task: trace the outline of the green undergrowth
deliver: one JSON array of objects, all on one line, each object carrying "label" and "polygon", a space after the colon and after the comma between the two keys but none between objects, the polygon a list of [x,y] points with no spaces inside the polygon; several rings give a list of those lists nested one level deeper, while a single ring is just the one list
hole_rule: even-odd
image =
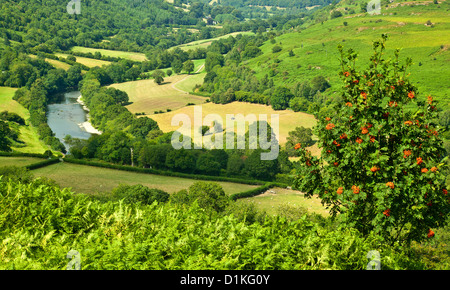
[{"label": "green undergrowth", "polygon": [[[100,202],[85,195],[71,193],[68,189],[62,189],[40,179],[24,183],[1,178],[0,186],[0,269],[65,269],[69,261],[66,256],[70,250],[78,250],[81,260],[81,269],[265,269],[367,269],[367,253],[372,250],[380,251],[382,269],[420,269],[448,267],[448,259],[444,260],[446,251],[430,244],[422,248],[401,248],[384,245],[373,236],[363,239],[355,229],[341,226],[326,219],[315,221],[305,215],[293,221],[282,217],[266,217],[258,221],[250,222],[241,217],[207,210],[199,206],[197,202],[182,205],[169,202],[148,204],[127,204],[120,200]],[[430,255],[428,247],[432,247],[432,263],[421,257]],[[438,261],[434,256],[438,252]]]}]

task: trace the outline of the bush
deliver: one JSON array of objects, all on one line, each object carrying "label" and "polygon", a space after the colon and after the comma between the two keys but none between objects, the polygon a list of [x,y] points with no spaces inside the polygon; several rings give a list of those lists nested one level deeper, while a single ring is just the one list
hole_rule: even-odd
[{"label": "bush", "polygon": [[279,205],[276,211],[278,216],[282,217],[290,221],[295,221],[300,219],[304,216],[308,214],[308,210],[306,207],[300,206],[295,206],[285,203],[280,205]]},{"label": "bush", "polygon": [[272,48],[272,52],[275,53],[277,53],[281,51],[282,51],[282,47],[278,45],[276,45]]},{"label": "bush", "polygon": [[169,198],[169,194],[163,190],[152,188],[152,189],[139,184],[135,185],[120,185],[114,189],[113,188],[112,194],[113,198],[119,200],[123,199],[125,203],[129,203],[133,204],[138,203],[149,205],[155,202],[166,202]]},{"label": "bush", "polygon": [[182,190],[172,196],[171,197],[171,201],[176,203],[187,204],[191,204],[197,202],[200,207],[207,210],[212,210],[216,212],[223,212],[228,205],[230,201],[228,197],[223,190],[223,189],[218,183],[208,182],[201,182],[199,181],[190,186],[187,190]]},{"label": "bush", "polygon": [[332,12],[331,15],[331,19],[337,18],[342,16],[343,14],[339,11],[336,10]]},{"label": "bush", "polygon": [[225,215],[229,215],[235,217],[239,221],[243,221],[247,224],[252,224],[257,222],[259,223],[263,223],[267,215],[265,211],[258,210],[254,203],[240,202],[231,202],[223,213]]},{"label": "bush", "polygon": [[242,198],[246,198],[255,196],[261,194],[265,192],[269,189],[275,186],[275,184],[273,183],[268,183],[264,185],[257,188],[242,192],[231,195],[230,197],[232,200],[236,200]]},{"label": "bush", "polygon": [[4,181],[7,180],[11,180],[15,182],[28,183],[29,183],[33,180],[33,176],[29,171],[27,168],[14,166],[3,166],[5,167],[0,167],[0,180]]},{"label": "bush", "polygon": [[54,164],[55,164],[61,161],[57,158],[53,158],[51,159],[50,159],[42,161],[29,165],[28,165],[25,167],[29,170],[32,170],[40,168]]}]

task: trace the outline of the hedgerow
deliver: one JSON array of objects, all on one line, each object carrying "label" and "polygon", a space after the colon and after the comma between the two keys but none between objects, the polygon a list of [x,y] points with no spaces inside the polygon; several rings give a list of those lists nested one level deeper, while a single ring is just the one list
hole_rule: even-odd
[{"label": "hedgerow", "polygon": [[82,159],[68,158],[64,158],[64,162],[90,166],[107,168],[127,171],[159,175],[169,176],[174,177],[187,178],[197,180],[219,181],[239,183],[243,184],[256,185],[262,185],[265,183],[263,181],[248,179],[241,179],[229,177],[215,176],[195,174],[191,174],[171,171],[167,171],[149,168],[135,167],[116,164],[86,160]]}]

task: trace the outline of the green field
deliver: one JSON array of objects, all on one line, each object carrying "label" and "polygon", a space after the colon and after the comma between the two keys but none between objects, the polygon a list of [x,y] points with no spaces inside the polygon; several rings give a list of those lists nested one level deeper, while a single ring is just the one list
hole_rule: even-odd
[{"label": "green field", "polygon": [[207,48],[213,41],[221,39],[230,37],[231,36],[235,36],[239,34],[246,35],[250,35],[254,34],[253,32],[249,31],[245,32],[235,32],[218,37],[209,39],[206,39],[195,41],[188,43],[172,47],[168,50],[176,49],[174,48],[179,48],[185,51],[192,50],[194,50],[198,48]]},{"label": "green field", "polygon": [[[450,20],[447,3],[441,4],[441,9],[437,9],[431,1],[429,6],[419,5],[413,7],[383,8],[381,15],[358,14],[346,15],[320,23],[310,24],[305,24],[305,29],[275,37],[276,43],[266,42],[261,48],[263,54],[242,64],[254,70],[258,78],[262,78],[268,71],[273,69],[277,73],[274,79],[276,85],[284,85],[292,88],[296,83],[311,79],[316,76],[321,75],[326,77],[332,86],[331,95],[341,87],[341,82],[338,74],[340,67],[338,45],[343,45],[345,50],[351,48],[359,54],[356,64],[358,68],[366,68],[373,51],[372,46],[373,41],[380,40],[383,33],[388,33],[386,56],[391,58],[395,49],[401,49],[400,56],[402,61],[409,57],[413,58],[413,64],[409,69],[411,81],[417,85],[422,96],[433,95],[444,105],[449,105],[450,89],[448,83],[450,72],[449,68],[450,62]],[[282,46],[282,51],[274,54],[271,49],[276,45]],[[424,25],[429,20],[433,23],[433,27]],[[290,49],[294,52],[294,56],[289,56]]]},{"label": "green field", "polygon": [[[59,163],[31,171],[36,177],[40,176],[44,176],[54,180],[62,187],[71,187],[75,193],[81,193],[93,194],[101,192],[109,192],[120,184],[141,184],[148,187],[161,189],[169,193],[173,193],[186,188],[193,184],[196,180],[191,179],[139,173],[103,168],[67,163]],[[222,186],[226,194],[233,194],[254,188],[258,186],[226,182],[217,182]]]},{"label": "green field", "polygon": [[202,85],[204,79],[206,75],[206,72],[202,72],[189,76],[189,77],[179,81],[175,84],[175,88],[179,89],[186,92],[191,92],[193,91],[195,86],[198,85]]},{"label": "green field", "polygon": [[100,52],[101,54],[105,56],[116,57],[127,59],[135,61],[143,61],[147,60],[145,54],[136,52],[116,51],[112,50],[91,48],[78,46],[74,46],[71,51],[78,52],[86,53],[90,52],[93,54],[96,52]]},{"label": "green field", "polygon": [[8,157],[0,156],[0,167],[7,166],[16,166],[21,167],[29,165],[43,161],[43,159],[41,158],[27,157]]},{"label": "green field", "polygon": [[268,214],[273,215],[279,214],[280,207],[286,205],[293,208],[302,208],[306,209],[311,213],[315,213],[319,214],[323,216],[329,216],[329,213],[321,203],[319,199],[315,197],[311,198],[306,198],[303,193],[295,190],[291,190],[282,188],[273,188],[264,193],[255,197],[239,199],[236,201],[239,203],[247,203],[254,204],[258,210],[264,211]]},{"label": "green field", "polygon": [[[20,134],[19,139],[26,144],[22,147],[11,147],[15,151],[26,153],[42,153],[49,149],[39,138],[36,127],[35,128],[30,125],[25,126],[20,126]],[[6,110],[10,112],[13,112],[19,115],[27,121],[30,116],[28,110],[21,105],[13,99],[14,93],[17,89],[15,88],[4,87],[0,87],[0,112]]]}]

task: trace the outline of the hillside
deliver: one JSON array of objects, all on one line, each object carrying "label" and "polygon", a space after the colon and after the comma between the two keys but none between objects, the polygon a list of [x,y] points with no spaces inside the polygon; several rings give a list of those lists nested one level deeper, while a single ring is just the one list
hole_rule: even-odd
[{"label": "hillside", "polygon": [[[37,128],[33,127],[28,121],[27,124],[23,126],[14,126],[17,130],[19,134],[18,138],[18,142],[13,142],[12,149],[19,152],[30,153],[42,153],[48,149],[48,148],[39,138],[38,132]],[[25,120],[29,119],[30,115],[29,111],[16,101],[12,99],[16,90],[17,89],[6,87],[0,87],[0,112],[7,111],[11,113],[16,113]]]},{"label": "hillside", "polygon": [[[66,10],[67,0],[4,0],[0,2],[0,269],[96,269],[132,270],[320,270],[406,269],[411,270],[450,269],[449,197],[450,179],[450,0],[381,1],[381,14],[367,14],[366,0],[81,0],[81,13],[71,14]],[[224,149],[210,147],[212,140],[227,134]],[[77,134],[88,124],[98,130],[93,134]],[[164,285],[172,289],[184,283],[177,278]],[[246,116],[245,129],[240,131],[238,114]],[[393,56],[400,49],[400,63],[385,60]],[[406,71],[402,65],[411,57],[413,63]]]},{"label": "hillside", "polygon": [[[265,74],[274,75],[273,80],[276,85],[284,85],[292,88],[299,82],[310,81],[313,77],[321,75],[326,77],[331,85],[330,95],[334,94],[341,86],[337,72],[339,68],[339,54],[337,47],[340,43],[347,49],[351,48],[359,53],[358,61],[362,64],[366,63],[371,54],[372,42],[380,38],[382,33],[388,33],[387,53],[393,56],[393,51],[397,48],[401,49],[401,58],[411,57],[414,62],[409,72],[413,72],[411,78],[418,86],[424,97],[429,94],[435,96],[443,106],[448,105],[450,100],[450,89],[448,85],[450,74],[448,67],[450,60],[450,16],[448,10],[449,4],[447,0],[439,4],[440,8],[430,1],[418,6],[393,4],[383,8],[381,15],[356,14],[345,14],[339,17],[322,22],[304,25],[293,32],[284,34],[274,38],[276,43],[266,42],[261,48],[263,54],[241,64],[255,71],[255,76],[262,78]],[[282,48],[280,52],[273,53],[272,49],[276,44]],[[343,4],[335,10],[346,10]],[[291,49],[295,56],[288,56]],[[425,25],[429,19],[432,25]]]}]

